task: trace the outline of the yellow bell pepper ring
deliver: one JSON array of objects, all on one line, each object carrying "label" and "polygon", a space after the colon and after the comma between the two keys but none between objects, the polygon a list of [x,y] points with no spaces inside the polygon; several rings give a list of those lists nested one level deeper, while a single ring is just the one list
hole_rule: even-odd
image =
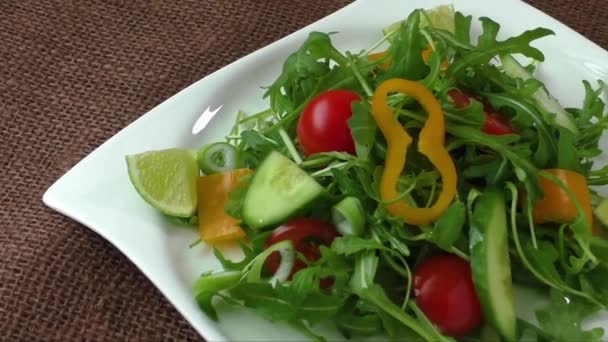
[{"label": "yellow bell pepper ring", "polygon": [[[392,203],[387,205],[388,211],[395,216],[402,217],[406,223],[413,225],[425,225],[436,221],[447,209],[456,195],[457,175],[453,160],[444,146],[445,138],[445,128],[444,115],[440,104],[430,91],[422,83],[395,78],[384,81],[376,90],[372,99],[372,111],[376,122],[387,142],[387,152],[384,170],[380,184],[380,196],[383,201]],[[395,201],[398,197],[397,186],[398,180],[405,166],[407,153],[407,149],[413,140],[397,119],[393,111],[387,102],[387,96],[396,91],[407,95],[418,101],[428,114],[428,118],[420,132],[418,146],[418,151],[425,156],[436,167],[442,178],[442,190],[437,200],[430,208],[419,208],[413,207],[402,201]]]}]

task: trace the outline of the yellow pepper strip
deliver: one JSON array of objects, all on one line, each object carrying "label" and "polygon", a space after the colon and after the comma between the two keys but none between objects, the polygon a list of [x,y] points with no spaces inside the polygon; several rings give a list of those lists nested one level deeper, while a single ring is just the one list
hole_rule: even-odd
[{"label": "yellow pepper strip", "polygon": [[396,216],[402,217],[406,223],[414,225],[425,225],[436,221],[449,206],[456,194],[456,170],[452,159],[444,145],[445,137],[445,125],[443,112],[441,106],[431,92],[421,83],[396,78],[387,80],[380,85],[375,92],[372,99],[372,110],[374,118],[387,141],[387,152],[384,171],[381,178],[380,187],[381,199],[386,202],[394,201],[399,195],[396,188],[400,176],[405,166],[407,149],[412,142],[411,137],[396,118],[395,114],[387,102],[388,93],[399,92],[405,94],[417,100],[428,113],[428,118],[420,132],[418,146],[418,151],[427,157],[430,162],[436,167],[442,178],[442,190],[435,204],[428,208],[413,208],[401,200],[387,206],[389,212]]},{"label": "yellow pepper strip", "polygon": [[199,231],[202,240],[209,244],[213,245],[233,242],[245,238],[246,234],[240,226],[238,220],[230,216],[225,212],[224,207],[229,197],[229,193],[233,190],[241,186],[240,178],[251,173],[250,169],[238,169],[199,177],[197,186],[198,190],[198,209]]}]

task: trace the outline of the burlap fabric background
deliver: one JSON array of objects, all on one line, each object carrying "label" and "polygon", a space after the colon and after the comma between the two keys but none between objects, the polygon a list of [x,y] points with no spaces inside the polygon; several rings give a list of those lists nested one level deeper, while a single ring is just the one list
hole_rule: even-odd
[{"label": "burlap fabric background", "polygon": [[[120,129],[182,88],[227,64],[346,5],[348,0],[283,1],[237,0],[233,1],[205,0],[176,1],[118,0],[0,0],[0,184],[0,338],[8,340],[46,339],[51,340],[120,340],[199,339],[198,335],[135,267],[108,243],[84,227],[44,207],[41,200],[44,190],[79,160]],[[603,47],[608,49],[608,0],[530,0],[532,4],[563,21]]]}]

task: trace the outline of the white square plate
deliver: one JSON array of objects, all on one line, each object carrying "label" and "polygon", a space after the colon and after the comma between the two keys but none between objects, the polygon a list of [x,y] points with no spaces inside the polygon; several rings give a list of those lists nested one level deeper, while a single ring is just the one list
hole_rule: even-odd
[{"label": "white square plate", "polygon": [[[271,84],[280,72],[284,58],[298,47],[310,31],[339,32],[331,38],[340,50],[360,51],[381,38],[381,28],[404,18],[415,8],[430,8],[451,0],[360,0],[325,18],[229,65],[186,88],[147,113],[114,136],[81,161],[49,188],[42,199],[46,205],[94,230],[122,251],[158,288],[203,337],[210,341],[227,340],[303,340],[303,336],[286,326],[272,324],[243,309],[221,307],[220,322],[211,321],[198,307],[193,297],[192,285],[201,272],[220,268],[210,248],[202,244],[194,248],[187,248],[197,237],[196,231],[173,226],[140,198],[129,181],[124,156],[149,150],[177,147],[195,148],[205,143],[222,139],[233,123],[237,110],[242,109],[251,113],[268,107],[267,101],[262,100],[263,90],[259,87]],[[583,94],[581,80],[608,80],[608,53],[585,38],[554,19],[518,0],[471,1],[453,0],[455,9],[475,17],[488,16],[501,24],[500,37],[505,38],[539,26],[551,28],[557,34],[534,43],[546,54],[546,60],[537,72],[564,106],[580,106]],[[215,108],[222,105],[221,109],[198,135],[192,135],[193,125],[208,107]],[[341,337],[329,328],[326,335],[330,340]],[[608,327],[608,319],[598,319],[603,326]],[[517,308],[530,313],[531,306]]]}]

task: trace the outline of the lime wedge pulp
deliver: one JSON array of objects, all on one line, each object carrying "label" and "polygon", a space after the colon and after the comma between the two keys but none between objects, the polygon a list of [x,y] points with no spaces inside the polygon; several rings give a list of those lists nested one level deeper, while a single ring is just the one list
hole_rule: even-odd
[{"label": "lime wedge pulp", "polygon": [[129,177],[137,192],[151,205],[165,215],[176,217],[191,217],[196,213],[197,205],[197,189],[196,184],[199,173],[196,159],[196,155],[194,151],[183,149],[165,149],[167,150],[150,151],[139,154],[126,156]]}]

